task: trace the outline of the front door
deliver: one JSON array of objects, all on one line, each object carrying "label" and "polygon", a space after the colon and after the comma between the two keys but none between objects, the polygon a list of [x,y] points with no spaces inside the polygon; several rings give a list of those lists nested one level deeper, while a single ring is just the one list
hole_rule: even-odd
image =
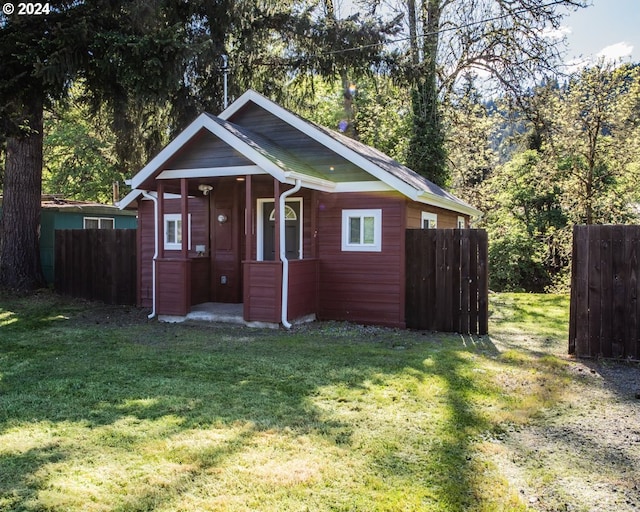
[{"label": "front door", "polygon": [[[302,240],[301,225],[301,214],[302,198],[294,198],[296,199],[286,200],[285,207],[285,241],[286,255],[287,259],[292,260],[301,259],[302,255],[301,240]],[[262,249],[261,259],[268,261],[277,260],[276,256],[279,249],[275,247],[275,224],[277,220],[275,217],[274,201],[264,200],[260,209],[262,220],[260,224],[261,232],[261,244],[258,250]]]}]

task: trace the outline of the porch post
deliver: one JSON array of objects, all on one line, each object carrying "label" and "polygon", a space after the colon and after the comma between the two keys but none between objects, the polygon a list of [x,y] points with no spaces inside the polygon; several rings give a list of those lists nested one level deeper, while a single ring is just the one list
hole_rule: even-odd
[{"label": "porch post", "polygon": [[252,261],[252,238],[253,224],[252,179],[252,175],[247,175],[245,178],[245,242],[246,248],[245,261]]},{"label": "porch post", "polygon": [[281,228],[279,220],[280,218],[279,214],[280,208],[279,202],[280,196],[280,182],[274,177],[274,214],[275,220],[274,243],[274,251],[275,249],[274,261],[279,261],[279,248],[281,233]]},{"label": "porch post", "polygon": [[164,228],[165,225],[164,220],[164,213],[165,209],[164,198],[164,182],[161,180],[157,180],[158,208],[158,223],[157,227],[158,231],[157,235],[158,241],[158,259],[162,259],[165,257],[164,242],[165,237]]},{"label": "porch post", "polygon": [[188,210],[188,182],[187,178],[181,178],[181,212],[182,234],[181,255],[183,259],[188,259],[189,243],[189,233]]}]

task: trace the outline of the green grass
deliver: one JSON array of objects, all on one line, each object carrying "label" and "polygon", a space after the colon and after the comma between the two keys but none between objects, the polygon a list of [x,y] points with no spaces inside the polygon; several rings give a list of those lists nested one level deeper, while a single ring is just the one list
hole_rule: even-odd
[{"label": "green grass", "polygon": [[[64,300],[45,293],[31,297],[0,296],[0,510],[23,511],[250,511],[406,511],[527,510],[527,503],[492,461],[487,441],[534,420],[539,413],[555,404],[567,380],[562,359],[512,347],[498,348],[493,338],[412,332],[335,323],[311,324],[288,332],[221,326],[170,325],[147,321],[137,311]],[[492,325],[502,338],[523,330],[557,348],[565,341],[567,299],[538,296],[502,295],[492,297]]]}]

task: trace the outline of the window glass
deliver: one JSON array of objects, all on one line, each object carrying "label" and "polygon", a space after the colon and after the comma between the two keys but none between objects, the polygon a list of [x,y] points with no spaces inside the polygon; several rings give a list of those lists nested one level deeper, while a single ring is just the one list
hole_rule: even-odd
[{"label": "window glass", "polygon": [[96,218],[85,218],[84,221],[84,228],[87,229],[98,229],[99,227],[99,220]]},{"label": "window glass", "polygon": [[179,243],[179,241],[176,235],[177,229],[176,231],[177,224],[180,222],[177,220],[168,220],[167,223],[166,242],[170,244],[174,244]]},{"label": "window glass", "polygon": [[364,234],[363,238],[362,243],[367,244],[375,244],[375,233],[374,229],[375,225],[375,217],[363,217],[364,230]]},{"label": "window glass", "polygon": [[421,219],[422,229],[437,229],[437,214],[429,212],[422,212]]},{"label": "window glass", "polygon": [[[165,250],[182,250],[182,240],[183,234],[181,214],[165,214],[164,219],[164,231],[165,235],[164,240],[164,246]],[[187,243],[188,249],[191,249],[191,241],[190,237],[191,225],[191,214],[189,214],[187,230],[185,231],[187,238]]]},{"label": "window glass", "polygon": [[101,219],[100,220],[100,226],[98,226],[102,229],[114,229],[114,219],[103,218]]},{"label": "window glass", "polygon": [[360,244],[360,217],[350,217],[349,220],[350,225],[349,230],[349,244]]},{"label": "window glass", "polygon": [[382,209],[365,209],[361,210],[342,210],[342,251],[357,251],[380,252],[382,249]]}]

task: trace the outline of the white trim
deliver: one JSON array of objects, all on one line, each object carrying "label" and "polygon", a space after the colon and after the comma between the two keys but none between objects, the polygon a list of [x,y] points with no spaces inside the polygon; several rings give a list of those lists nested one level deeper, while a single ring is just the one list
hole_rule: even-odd
[{"label": "white trim", "polygon": [[[256,201],[256,221],[257,225],[256,234],[256,257],[257,261],[264,261],[264,216],[263,211],[265,203],[273,203],[275,209],[275,203],[273,198],[258,198]],[[303,211],[303,198],[301,197],[286,198],[286,203],[299,202],[299,209],[300,213],[298,218],[299,226],[299,259],[303,259],[303,228],[304,224]]]},{"label": "white trim", "polygon": [[[435,213],[423,211],[421,213],[421,220],[420,229],[437,229],[438,219],[438,215]],[[425,221],[429,222],[425,228]],[[433,226],[431,226],[431,222],[433,222]]]},{"label": "white trim", "polygon": [[295,182],[299,180],[305,185],[305,188],[311,188],[322,191],[331,192],[335,191],[336,184],[335,182],[318,177],[308,175],[294,171],[289,171],[284,173],[286,177]]},{"label": "white trim", "polygon": [[[206,114],[202,114],[195,120],[130,180],[132,188],[137,189],[201,130],[206,129],[221,140],[250,160],[254,162],[256,167],[283,183],[294,184],[298,179],[307,188],[330,192],[396,190],[412,200],[445,208],[449,210],[479,218],[483,213],[469,205],[415,187],[400,179],[325,132],[253,90],[248,90],[217,117],[222,120],[228,120],[250,101],[258,105],[299,131],[367,172],[386,186],[377,187],[357,183],[337,183],[298,172],[285,170]],[[234,172],[231,167],[226,171],[216,168],[207,170],[169,170],[161,172],[161,178],[178,177],[210,177],[206,172]],[[140,193],[131,191],[118,205],[122,209],[129,205]]]},{"label": "white trim", "polygon": [[[341,250],[348,252],[382,252],[382,209],[342,209]],[[357,218],[363,219],[366,217],[373,217],[374,223],[373,243],[366,243],[363,241],[356,243],[350,242],[350,219]],[[361,239],[364,235],[364,229],[361,223]]]},{"label": "white trim", "polygon": [[[170,221],[178,221],[182,222],[182,215],[179,213],[165,213],[163,219],[164,241],[164,251],[178,251],[182,249],[182,241],[173,243],[168,242],[168,238],[167,223]],[[188,214],[188,225],[186,234],[187,238],[188,249],[191,250],[191,214]],[[186,236],[185,235],[185,231],[183,226],[182,233],[182,237]]]},{"label": "white trim", "polygon": [[[94,229],[92,228],[87,228],[86,225],[86,221],[89,220],[97,220],[98,222],[98,228],[96,229],[115,229],[115,218],[113,217],[106,217],[88,216],[84,216],[83,219],[83,229]],[[113,223],[111,228],[105,228],[101,226],[103,220],[109,220]]]},{"label": "white trim", "polygon": [[157,179],[199,178],[220,177],[251,175],[268,174],[262,168],[256,165],[249,165],[245,166],[220,167],[202,168],[181,169],[173,170],[163,170],[157,177]]},{"label": "white trim", "polygon": [[[294,114],[254,90],[249,89],[221,113],[218,117],[225,120],[229,119],[250,101],[255,103],[290,125],[351,162],[364,170],[385,184],[392,190],[396,190],[411,199],[475,217],[482,217],[482,212],[469,205],[462,204],[455,200],[441,197],[426,190],[418,189],[393,175],[361,155]],[[348,191],[349,185],[337,183],[334,191]],[[374,191],[368,189],[352,191]],[[309,178],[305,177],[305,181]]]},{"label": "white trim", "polygon": [[[158,196],[156,191],[144,191],[139,189],[135,189],[130,192],[125,198],[116,204],[120,210],[124,209],[141,195],[148,201],[150,195],[151,196],[157,199]],[[178,199],[182,197],[180,194],[170,193],[164,192],[164,200],[171,199]],[[189,198],[196,197],[190,195]]]},{"label": "white trim", "polygon": [[466,227],[466,220],[464,216],[458,216],[457,219],[457,228],[460,229],[465,229]]},{"label": "white trim", "polygon": [[424,191],[414,200],[421,203],[443,208],[458,213],[469,215],[473,217],[482,217],[482,212],[469,205],[459,203],[455,201],[449,200],[428,192]]},{"label": "white trim", "polygon": [[395,189],[384,182],[378,181],[359,181],[357,182],[342,182],[336,183],[335,190],[336,193],[357,192],[383,192],[394,191]]},{"label": "white trim", "polygon": [[[298,219],[298,215],[296,214],[294,209],[290,206],[286,204],[285,203],[284,210],[284,217],[285,221],[292,220],[297,221]],[[274,221],[275,223],[275,208],[269,216],[269,221]]]},{"label": "white trim", "polygon": [[129,192],[125,197],[118,202],[115,203],[117,207],[121,210],[125,209],[132,203],[141,195],[144,195],[144,192],[142,190],[134,189]]}]

